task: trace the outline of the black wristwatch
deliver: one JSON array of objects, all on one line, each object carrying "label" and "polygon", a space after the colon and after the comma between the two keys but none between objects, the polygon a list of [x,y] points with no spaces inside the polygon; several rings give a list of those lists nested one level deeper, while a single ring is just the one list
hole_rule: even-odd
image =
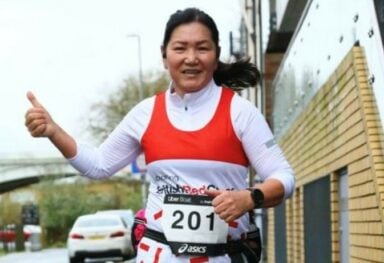
[{"label": "black wristwatch", "polygon": [[262,191],[260,189],[256,188],[246,188],[251,192],[251,196],[254,203],[254,209],[257,209],[263,207],[264,201],[264,195]]}]

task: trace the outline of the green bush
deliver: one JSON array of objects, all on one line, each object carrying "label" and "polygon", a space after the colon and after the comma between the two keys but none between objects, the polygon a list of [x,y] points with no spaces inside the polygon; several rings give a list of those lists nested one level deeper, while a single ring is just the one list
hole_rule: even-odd
[{"label": "green bush", "polygon": [[127,193],[123,191],[124,197],[122,200],[120,191],[102,192],[98,193],[87,191],[87,184],[83,183],[69,184],[64,184],[57,185],[50,182],[46,182],[39,185],[41,196],[39,204],[40,220],[40,224],[43,230],[42,239],[45,246],[50,245],[65,244],[69,230],[78,216],[85,214],[93,213],[99,210],[128,208],[135,209],[140,207],[140,193]]}]

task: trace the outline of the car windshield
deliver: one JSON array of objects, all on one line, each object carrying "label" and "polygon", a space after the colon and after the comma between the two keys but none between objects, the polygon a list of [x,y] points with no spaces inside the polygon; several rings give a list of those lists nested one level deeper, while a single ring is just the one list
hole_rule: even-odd
[{"label": "car windshield", "polygon": [[79,220],[76,224],[77,227],[86,227],[105,226],[114,226],[121,225],[121,221],[120,223],[117,219],[109,218],[84,218],[86,219]]},{"label": "car windshield", "polygon": [[125,216],[123,216],[123,220],[124,220],[126,225],[129,226],[133,225],[133,218]]}]

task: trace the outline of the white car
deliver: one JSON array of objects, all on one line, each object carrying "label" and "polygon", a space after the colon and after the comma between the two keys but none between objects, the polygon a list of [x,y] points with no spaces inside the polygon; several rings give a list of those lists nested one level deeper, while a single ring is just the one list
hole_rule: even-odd
[{"label": "white car", "polygon": [[67,249],[70,263],[84,262],[85,258],[113,258],[117,257],[122,258],[125,260],[130,258],[133,254],[130,232],[123,220],[120,216],[112,214],[90,214],[88,215],[83,215],[78,217],[69,233],[67,241]]}]

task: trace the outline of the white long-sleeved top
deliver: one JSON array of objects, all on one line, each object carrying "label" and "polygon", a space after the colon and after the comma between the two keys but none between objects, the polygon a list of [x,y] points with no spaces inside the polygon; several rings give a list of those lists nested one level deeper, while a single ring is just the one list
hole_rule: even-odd
[{"label": "white long-sleeved top", "polygon": [[[144,100],[131,110],[103,143],[97,149],[83,144],[77,144],[77,154],[69,160],[70,164],[84,175],[95,179],[104,178],[112,175],[128,165],[141,153],[140,141],[149,123],[154,105],[154,96]],[[283,184],[286,198],[290,197],[294,190],[295,180],[293,172],[279,147],[274,141],[273,135],[260,111],[247,100],[235,94],[232,101],[231,110],[231,117],[236,134],[241,141],[250,163],[263,181],[273,178],[278,180]],[[212,80],[207,86],[198,92],[186,94],[182,98],[169,88],[166,93],[167,114],[172,124],[178,129],[188,131],[198,130],[206,125],[212,117],[219,101],[221,93],[221,89]]]}]

